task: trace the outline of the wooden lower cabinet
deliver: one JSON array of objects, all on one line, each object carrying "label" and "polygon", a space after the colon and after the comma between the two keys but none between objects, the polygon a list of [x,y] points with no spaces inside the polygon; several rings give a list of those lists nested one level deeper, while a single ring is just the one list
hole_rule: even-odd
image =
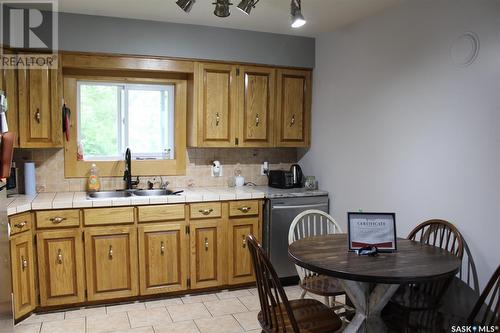
[{"label": "wooden lower cabinet", "polygon": [[69,230],[48,231],[39,232],[37,235],[37,249],[39,276],[40,302],[42,306],[50,306],[77,303],[83,302],[85,298],[84,258],[83,251],[82,232],[78,229]]},{"label": "wooden lower cabinet", "polygon": [[254,273],[252,263],[251,255],[246,242],[246,238],[249,234],[258,235],[258,224],[259,220],[256,216],[255,218],[235,218],[229,220],[228,237],[228,283],[232,285],[236,284],[247,283],[255,281]]},{"label": "wooden lower cabinet", "polygon": [[135,226],[125,227],[101,227],[89,228],[85,230],[85,247],[86,269],[88,301],[102,300],[117,298],[130,297],[138,295],[138,270],[137,247],[137,232]]},{"label": "wooden lower cabinet", "polygon": [[11,238],[10,243],[12,278],[12,283],[14,299],[14,317],[17,319],[33,311],[36,307],[35,272],[33,238],[31,232],[25,232]]},{"label": "wooden lower cabinet", "polygon": [[190,265],[191,269],[190,274],[191,288],[195,289],[213,287],[218,286],[223,284],[225,271],[223,266],[224,254],[224,237],[225,239],[223,224],[221,219],[212,219],[206,220],[190,221],[190,247],[191,251],[190,260]]},{"label": "wooden lower cabinet", "polygon": [[188,269],[188,245],[186,231],[186,226],[183,220],[179,222],[166,222],[153,225],[141,225],[138,227],[139,247],[140,295],[146,295],[178,291],[187,289]]},{"label": "wooden lower cabinet", "polygon": [[[37,306],[48,307],[78,304],[88,302],[113,301],[140,295],[151,295],[250,283],[255,281],[252,262],[245,237],[251,233],[260,237],[260,222],[262,218],[262,202],[258,200],[240,200],[227,202],[208,202],[192,204],[134,207],[125,207],[84,211],[78,210],[43,211],[13,215],[8,219],[13,231],[10,240],[11,261],[15,319],[19,319],[35,310]],[[49,222],[53,216],[66,216],[64,227],[55,227]],[[80,215],[83,215],[86,227],[81,227]],[[98,223],[106,223],[106,226],[97,226]]]}]

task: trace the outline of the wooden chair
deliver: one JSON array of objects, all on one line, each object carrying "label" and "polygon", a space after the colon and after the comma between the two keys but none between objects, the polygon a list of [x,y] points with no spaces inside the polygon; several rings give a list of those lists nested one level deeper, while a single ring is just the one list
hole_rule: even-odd
[{"label": "wooden chair", "polygon": [[[402,285],[391,301],[408,311],[425,311],[437,308],[440,300],[454,276],[453,277],[425,283],[411,284]],[[411,231],[407,238],[421,243],[438,247],[448,251],[461,259],[463,256],[463,241],[460,232],[449,222],[442,220],[435,219],[423,222]]]},{"label": "wooden chair", "polygon": [[[308,210],[301,213],[295,217],[290,226],[288,239],[289,245],[295,241],[303,238],[320,235],[343,233],[337,222],[328,214],[319,210]],[[299,266],[295,265],[298,274],[300,279],[300,286],[303,290],[300,298],[304,298],[307,292],[325,297],[325,304],[331,307],[330,296],[335,300],[336,296],[346,294],[340,284],[338,279],[317,274]]]},{"label": "wooden chair", "polygon": [[459,271],[448,287],[441,299],[440,304],[440,310],[449,315],[461,318],[466,318],[469,314],[471,301],[475,301],[479,298],[481,291],[479,284],[479,280],[475,263],[470,250],[467,244],[466,239],[462,237],[463,245],[464,249],[463,253],[462,264]]},{"label": "wooden chair", "polygon": [[246,239],[251,255],[255,273],[261,309],[258,315],[259,322],[264,332],[273,333],[281,332],[306,333],[334,332],[342,327],[342,320],[329,308],[317,300],[309,299],[302,299],[289,301],[277,275],[262,247],[252,235],[248,235]]},{"label": "wooden chair", "polygon": [[500,267],[499,265],[480,296],[469,316],[466,322],[470,325],[491,326],[500,327]]}]

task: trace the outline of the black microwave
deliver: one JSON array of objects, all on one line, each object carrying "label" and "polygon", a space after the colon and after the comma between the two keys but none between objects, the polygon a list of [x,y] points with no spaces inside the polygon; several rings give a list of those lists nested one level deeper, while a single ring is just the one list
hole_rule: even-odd
[{"label": "black microwave", "polygon": [[293,180],[293,173],[289,171],[279,170],[270,170],[268,176],[268,184],[270,187],[277,188],[285,189],[292,188],[294,187]]}]

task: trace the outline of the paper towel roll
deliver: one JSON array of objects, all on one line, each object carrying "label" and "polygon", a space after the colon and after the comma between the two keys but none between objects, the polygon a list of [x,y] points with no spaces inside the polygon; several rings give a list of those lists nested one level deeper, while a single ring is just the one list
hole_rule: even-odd
[{"label": "paper towel roll", "polygon": [[25,194],[28,195],[32,195],[36,194],[36,182],[35,167],[35,163],[30,161],[25,163],[24,167],[25,189]]}]

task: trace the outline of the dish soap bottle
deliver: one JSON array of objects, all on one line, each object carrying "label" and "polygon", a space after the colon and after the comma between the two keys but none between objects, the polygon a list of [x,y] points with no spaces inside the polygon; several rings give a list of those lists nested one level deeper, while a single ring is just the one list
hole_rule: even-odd
[{"label": "dish soap bottle", "polygon": [[92,164],[91,168],[90,169],[90,175],[89,175],[87,187],[89,192],[96,192],[100,190],[100,185],[101,187],[100,180],[98,174],[98,170],[96,164]]}]

